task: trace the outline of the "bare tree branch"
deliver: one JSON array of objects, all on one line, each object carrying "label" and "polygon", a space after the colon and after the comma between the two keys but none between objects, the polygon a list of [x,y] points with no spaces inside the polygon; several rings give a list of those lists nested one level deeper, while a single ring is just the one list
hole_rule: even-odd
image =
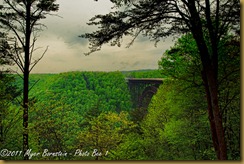
[{"label": "bare tree branch", "polygon": [[45,50],[39,59],[35,60],[33,63],[33,64],[30,69],[29,72],[33,71],[32,70],[39,61],[43,58],[47,51],[49,47],[48,45]]},{"label": "bare tree branch", "polygon": [[35,42],[37,41],[37,37],[35,36],[34,35],[32,43],[30,47],[31,48],[29,61],[33,60],[32,59],[33,53],[35,50]]}]

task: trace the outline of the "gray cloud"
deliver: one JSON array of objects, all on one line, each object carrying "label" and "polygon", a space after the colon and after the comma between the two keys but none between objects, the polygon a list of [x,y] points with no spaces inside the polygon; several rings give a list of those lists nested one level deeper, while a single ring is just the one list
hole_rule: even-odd
[{"label": "gray cloud", "polygon": [[33,73],[48,73],[46,72],[54,73],[70,71],[109,71],[124,70],[147,69],[154,69],[158,68],[158,64],[157,64],[165,50],[172,46],[172,42],[170,38],[158,43],[157,47],[155,47],[153,42],[150,42],[148,38],[140,36],[136,39],[134,44],[129,48],[125,48],[131,38],[124,38],[121,48],[104,45],[101,51],[92,54],[88,56],[84,56],[84,52],[88,52],[88,40],[78,37],[78,36],[87,32],[93,31],[97,28],[86,25],[86,24],[90,18],[97,14],[104,14],[111,11],[111,4],[109,0],[105,0],[96,2],[92,0],[72,0],[72,2],[67,0],[56,0],[60,5],[60,9],[57,14],[61,17],[47,17],[43,22],[48,28],[41,33],[41,36],[38,41],[38,46],[44,47],[48,45],[49,49],[47,53],[37,66],[33,69]]}]

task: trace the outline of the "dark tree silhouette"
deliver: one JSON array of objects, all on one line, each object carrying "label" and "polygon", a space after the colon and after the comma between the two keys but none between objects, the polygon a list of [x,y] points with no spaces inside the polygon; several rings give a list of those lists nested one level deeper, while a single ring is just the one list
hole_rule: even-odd
[{"label": "dark tree silhouette", "polygon": [[202,77],[205,87],[208,106],[208,112],[213,143],[214,148],[218,159],[223,160],[227,160],[227,150],[224,132],[218,98],[218,64],[219,48],[218,46],[221,39],[228,34],[231,33],[239,35],[240,33],[240,0],[169,0],[165,1],[159,0],[110,0],[114,3],[118,10],[109,13],[105,15],[97,15],[91,19],[88,25],[95,25],[100,27],[96,32],[83,34],[82,37],[89,39],[90,45],[90,51],[87,55],[93,52],[100,50],[103,44],[109,43],[113,46],[120,46],[123,37],[127,35],[132,36],[132,40],[128,46],[132,45],[134,41],[140,34],[149,38],[157,43],[162,38],[170,36],[183,34],[187,32],[191,32],[197,44],[201,60],[202,70]]},{"label": "dark tree silhouette", "polygon": [[17,86],[13,85],[14,80],[15,80],[13,76],[9,74],[10,72],[11,71],[4,67],[7,66],[13,65],[13,61],[11,59],[11,54],[8,53],[9,47],[9,46],[5,39],[7,35],[5,33],[1,33],[0,31],[0,144],[3,146],[6,138],[6,132],[9,126],[10,125],[14,124],[13,121],[16,118],[14,118],[7,123],[3,121],[6,116],[6,112],[8,109],[10,102],[11,102],[16,99],[16,97],[20,95],[20,94],[17,89]]},{"label": "dark tree silhouette", "polygon": [[[0,28],[4,31],[9,34],[7,39],[8,45],[11,47],[8,49],[12,59],[19,68],[23,74],[23,86],[24,84],[23,93],[23,105],[22,103],[23,111],[23,152],[29,149],[28,142],[28,108],[29,100],[28,96],[29,88],[29,74],[35,66],[42,58],[47,50],[47,47],[44,52],[39,58],[35,59],[33,57],[35,50],[35,44],[37,39],[38,33],[42,29],[44,25],[40,23],[40,19],[45,19],[47,15],[51,15],[51,11],[57,11],[59,6],[54,2],[57,0],[3,0],[3,4],[0,7]],[[23,158],[28,160],[28,155]]]}]

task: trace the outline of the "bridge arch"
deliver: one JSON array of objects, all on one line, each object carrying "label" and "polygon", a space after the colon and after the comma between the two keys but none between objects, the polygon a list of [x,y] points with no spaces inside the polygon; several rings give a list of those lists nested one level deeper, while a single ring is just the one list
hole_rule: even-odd
[{"label": "bridge arch", "polygon": [[161,78],[126,78],[127,84],[128,82],[129,89],[131,93],[132,101],[134,110],[136,108],[142,108],[147,109],[148,106],[151,100],[151,99],[156,92],[159,87],[163,82],[163,79]]},{"label": "bridge arch", "polygon": [[152,98],[154,94],[156,94],[158,87],[154,85],[150,86],[147,86],[142,93],[139,98],[139,103],[138,105],[141,109],[141,107],[146,108],[147,108],[150,103]]}]

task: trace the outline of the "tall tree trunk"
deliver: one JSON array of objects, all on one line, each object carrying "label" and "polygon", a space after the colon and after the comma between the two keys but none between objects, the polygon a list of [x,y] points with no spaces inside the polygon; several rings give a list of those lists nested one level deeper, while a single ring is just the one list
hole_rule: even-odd
[{"label": "tall tree trunk", "polygon": [[[24,93],[23,104],[24,104],[23,107],[23,153],[24,151],[23,155],[29,148],[28,141],[28,85],[29,77],[29,73],[25,71],[24,74],[24,91],[23,95]],[[28,156],[24,156],[24,160],[28,160],[29,158]]]},{"label": "tall tree trunk", "polygon": [[[205,90],[207,98],[209,117],[213,142],[214,147],[215,147],[217,142],[218,144],[218,149],[215,149],[217,156],[219,160],[227,160],[227,150],[225,138],[224,131],[222,123],[222,115],[221,117],[218,101],[218,87],[216,74],[216,70],[213,69],[217,67],[215,67],[211,64],[214,63],[210,60],[210,56],[206,45],[204,42],[204,38],[200,35],[198,34],[202,32],[200,30],[196,30],[195,37],[196,43],[197,41],[198,48],[200,52],[202,65],[203,67],[203,73],[205,77],[203,77],[203,81],[205,82]],[[217,135],[217,139],[215,138],[215,134]],[[214,125],[215,123],[215,127],[214,129]]]},{"label": "tall tree trunk", "polygon": [[213,144],[217,158],[220,159],[220,154],[219,145],[217,137],[217,135],[216,131],[214,118],[213,111],[211,103],[211,98],[209,90],[209,88],[207,80],[206,73],[202,71],[202,77],[204,84],[207,101],[208,107],[208,116],[210,124],[211,134]]},{"label": "tall tree trunk", "polygon": [[[227,160],[227,150],[225,138],[224,131],[222,123],[222,115],[221,117],[218,101],[218,86],[217,81],[218,67],[215,65],[217,56],[215,56],[211,59],[210,51],[208,49],[203,33],[203,28],[199,14],[197,11],[195,4],[195,0],[189,0],[188,7],[191,15],[191,27],[190,27],[194,38],[197,44],[198,49],[200,54],[201,61],[203,69],[203,74],[202,78],[205,83],[205,89],[207,98],[209,117],[213,142],[214,147],[218,145],[218,148],[215,148],[216,154],[218,159],[221,160]],[[218,55],[217,53],[213,55]]]},{"label": "tall tree trunk", "polygon": [[212,69],[208,69],[207,76],[209,87],[210,94],[211,98],[211,102],[213,110],[213,114],[215,123],[217,137],[218,139],[220,155],[219,159],[222,160],[227,160],[227,148],[225,138],[224,130],[222,122],[222,117],[219,106],[218,101],[218,90],[217,79],[214,77],[216,77],[214,73],[215,71]]},{"label": "tall tree trunk", "polygon": [[207,98],[209,117],[210,124],[211,128],[211,131],[213,142],[214,147],[218,145],[218,148],[215,148],[216,153],[219,160],[227,160],[227,150],[224,132],[222,121],[222,118],[218,102],[218,87],[216,74],[216,70],[213,69],[217,67],[212,66],[212,62],[210,59],[208,51],[206,44],[203,43],[204,39],[199,39],[199,35],[195,38],[198,43],[198,47],[200,50],[201,59],[203,68],[203,80],[205,84],[205,90]]},{"label": "tall tree trunk", "polygon": [[[31,29],[30,25],[31,13],[30,15],[31,6],[30,1],[27,1],[26,10],[26,34],[25,32],[26,37],[24,50],[25,52],[25,56],[24,75],[24,79],[23,84],[24,82],[23,97],[23,155],[29,149],[28,136],[28,118],[29,100],[28,96],[29,88],[29,69],[30,63],[29,59],[30,53],[30,41]],[[24,160],[28,160],[29,158],[29,156],[24,156]]]},{"label": "tall tree trunk", "polygon": [[[213,142],[214,148],[216,145],[216,143],[218,143],[218,147],[219,148],[215,149],[218,159],[222,160],[226,160],[227,158],[227,149],[225,139],[224,131],[222,123],[222,115],[221,117],[218,101],[218,87],[216,74],[216,70],[213,69],[217,67],[212,66],[213,61],[211,61],[209,53],[205,42],[204,41],[203,35],[201,35],[202,31],[197,29],[200,29],[198,28],[195,29],[194,37],[197,43],[199,51],[200,51],[201,60],[203,68],[203,80],[205,84],[205,90],[207,98],[209,117]],[[215,133],[217,137],[216,139],[215,137]],[[214,127],[215,124],[215,129]]]}]

